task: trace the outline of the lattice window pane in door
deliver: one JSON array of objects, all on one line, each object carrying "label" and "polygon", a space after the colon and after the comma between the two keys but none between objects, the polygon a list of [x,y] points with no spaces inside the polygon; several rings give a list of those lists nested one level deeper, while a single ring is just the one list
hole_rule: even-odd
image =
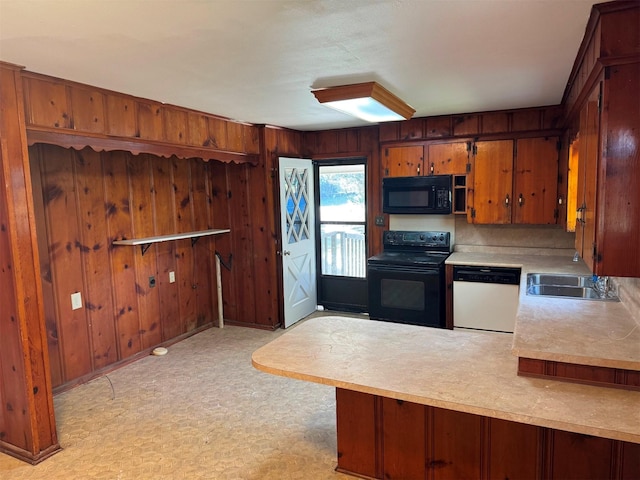
[{"label": "lattice window pane in door", "polygon": [[302,240],[308,239],[311,226],[309,224],[309,210],[311,207],[309,200],[309,182],[308,169],[288,168],[285,171],[285,184],[286,224],[287,239],[289,244],[296,243]]}]

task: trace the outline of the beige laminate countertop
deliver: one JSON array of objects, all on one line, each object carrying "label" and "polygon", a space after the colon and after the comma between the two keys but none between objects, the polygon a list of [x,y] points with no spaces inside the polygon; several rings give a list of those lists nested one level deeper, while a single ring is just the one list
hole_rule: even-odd
[{"label": "beige laminate countertop", "polygon": [[314,318],[294,327],[278,338],[254,352],[252,362],[257,369],[273,374],[416,403],[545,427],[627,441],[640,443],[640,392],[517,376],[517,358],[511,353],[512,339],[511,334],[457,331],[429,328],[363,319],[330,316]]},{"label": "beige laminate countertop", "polygon": [[512,347],[512,354],[520,357],[640,371],[640,332],[638,306],[628,295],[620,295],[622,302],[596,301],[526,295],[526,273],[564,273],[591,274],[583,262],[573,262],[571,254],[559,255],[542,255],[477,252],[454,252],[445,263],[452,265],[475,265],[521,267],[522,271],[517,315]]}]

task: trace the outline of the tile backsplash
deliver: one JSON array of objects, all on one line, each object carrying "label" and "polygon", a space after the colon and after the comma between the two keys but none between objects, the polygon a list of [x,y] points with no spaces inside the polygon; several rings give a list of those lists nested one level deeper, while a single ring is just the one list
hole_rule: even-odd
[{"label": "tile backsplash", "polygon": [[575,234],[566,232],[561,226],[549,225],[476,225],[467,223],[465,216],[455,216],[455,229],[456,245],[463,245],[505,247],[519,247],[553,249],[574,249]]},{"label": "tile backsplash", "polygon": [[536,248],[547,249],[573,249],[575,234],[565,232],[561,226],[511,225],[475,225],[467,223],[466,216],[460,215],[390,215],[389,230],[428,230],[447,231],[451,232],[451,240],[454,245],[500,247]]}]

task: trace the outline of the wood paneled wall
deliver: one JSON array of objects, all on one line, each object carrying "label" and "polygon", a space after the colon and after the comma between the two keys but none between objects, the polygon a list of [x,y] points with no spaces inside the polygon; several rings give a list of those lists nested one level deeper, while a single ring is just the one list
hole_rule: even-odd
[{"label": "wood paneled wall", "polygon": [[[157,345],[168,344],[212,325],[218,315],[215,279],[215,251],[219,252],[224,262],[231,264],[231,270],[222,269],[224,321],[231,324],[273,329],[280,325],[282,301],[279,295],[280,272],[277,254],[279,237],[276,172],[278,156],[300,156],[301,133],[263,126],[263,161],[258,166],[193,159],[186,160],[120,151],[97,152],[89,148],[75,150],[40,143],[29,148],[32,175],[46,325],[54,388],[63,389],[91,378],[144,354]],[[229,228],[231,233],[201,238],[192,246],[188,239],[154,244],[142,255],[140,247],[112,246],[113,240],[144,237],[201,230],[211,228]],[[71,293],[82,294],[83,309],[71,310]],[[175,271],[176,283],[169,283],[169,271]],[[150,287],[150,276],[155,277],[156,287]]]},{"label": "wood paneled wall", "polygon": [[257,163],[259,150],[258,135],[259,127],[184,108],[157,102],[70,81],[29,72],[23,72],[25,116],[29,144],[47,143],[80,149],[88,145],[97,150],[123,150],[135,153],[150,153],[168,157],[175,155],[181,158],[198,158],[226,161]]},{"label": "wood paneled wall", "polygon": [[[30,148],[46,319],[53,384],[58,387],[76,383],[95,375],[103,369],[146,352],[156,345],[168,343],[212,324],[217,312],[214,253],[217,249],[225,260],[233,253],[232,271],[222,273],[226,315],[237,319],[238,303],[247,299],[237,293],[245,290],[251,268],[246,252],[251,252],[251,236],[242,230],[244,201],[248,194],[246,182],[251,166],[239,165],[132,154],[125,152],[96,152],[88,148],[79,151],[41,144]],[[231,228],[233,233],[201,238],[192,246],[189,239],[153,244],[143,256],[139,247],[113,246],[112,240],[195,231],[210,228]],[[83,308],[72,311],[70,296],[77,291],[82,294]],[[176,283],[169,283],[169,271],[175,271]],[[150,276],[155,277],[155,287],[150,286]]]},{"label": "wood paneled wall", "polygon": [[532,135],[539,136],[544,132],[550,133],[560,128],[562,120],[562,106],[548,106],[542,107],[508,110],[415,118],[407,121],[385,123],[380,125],[380,142],[402,142],[416,140],[433,140],[472,137],[481,137],[486,140],[495,137],[507,137]]}]

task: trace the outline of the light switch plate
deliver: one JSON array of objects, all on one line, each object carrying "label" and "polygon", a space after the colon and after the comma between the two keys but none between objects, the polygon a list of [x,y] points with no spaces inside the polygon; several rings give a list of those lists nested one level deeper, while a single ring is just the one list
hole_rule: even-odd
[{"label": "light switch plate", "polygon": [[379,215],[375,217],[375,225],[378,226],[384,226],[385,224],[385,219],[383,215]]},{"label": "light switch plate", "polygon": [[76,310],[82,308],[82,297],[80,292],[76,292],[76,293],[71,294],[71,302],[72,310]]},{"label": "light switch plate", "polygon": [[175,273],[174,271],[170,271],[169,274],[169,283],[174,283],[175,281]]}]

